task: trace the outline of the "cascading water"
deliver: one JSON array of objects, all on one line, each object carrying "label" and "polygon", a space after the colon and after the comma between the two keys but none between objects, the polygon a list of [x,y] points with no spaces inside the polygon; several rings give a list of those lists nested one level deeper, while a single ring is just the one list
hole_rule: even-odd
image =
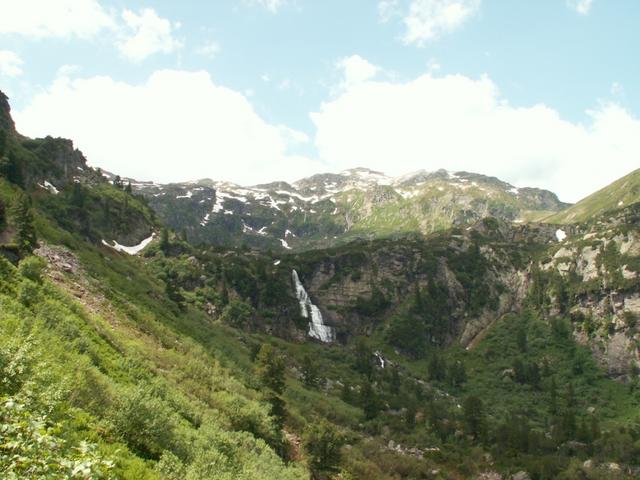
[{"label": "cascading water", "polygon": [[308,335],[321,341],[327,343],[335,341],[335,332],[333,328],[324,324],[321,312],[317,306],[312,303],[304,287],[300,281],[295,268],[292,272],[292,277],[295,287],[295,292],[301,308],[301,315],[305,318],[310,318]]}]

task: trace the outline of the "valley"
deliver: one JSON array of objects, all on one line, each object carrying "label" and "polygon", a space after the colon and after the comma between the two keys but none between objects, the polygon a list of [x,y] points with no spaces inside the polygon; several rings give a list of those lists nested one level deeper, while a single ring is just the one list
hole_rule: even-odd
[{"label": "valley", "polygon": [[422,171],[395,178],[364,168],[317,175],[291,183],[281,182],[245,187],[214,179],[164,185],[121,177],[90,166],[70,140],[49,137],[32,140],[16,132],[6,96],[0,93],[0,411],[0,471],[5,478],[246,479],[483,479],[488,480],[631,479],[640,477],[640,180],[637,170],[574,205],[561,202],[552,191],[517,187],[496,178],[468,172]]}]

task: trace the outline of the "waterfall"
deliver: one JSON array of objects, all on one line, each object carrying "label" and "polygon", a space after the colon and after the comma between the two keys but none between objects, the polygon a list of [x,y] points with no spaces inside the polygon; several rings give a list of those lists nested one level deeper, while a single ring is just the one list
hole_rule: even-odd
[{"label": "waterfall", "polygon": [[295,268],[292,272],[292,277],[295,287],[295,293],[300,305],[301,315],[305,318],[310,318],[308,335],[321,341],[327,343],[335,341],[335,333],[333,328],[324,324],[321,312],[317,306],[312,303],[304,287],[300,281]]}]

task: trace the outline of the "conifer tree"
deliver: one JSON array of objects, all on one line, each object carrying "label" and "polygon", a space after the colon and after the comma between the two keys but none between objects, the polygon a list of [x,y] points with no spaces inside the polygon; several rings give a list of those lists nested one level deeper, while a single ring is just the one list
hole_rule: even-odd
[{"label": "conifer tree", "polygon": [[556,378],[552,377],[549,389],[550,402],[549,409],[552,414],[556,414],[557,412],[557,388],[556,384],[555,379]]},{"label": "conifer tree", "polygon": [[401,380],[399,372],[399,370],[397,367],[393,367],[391,371],[390,388],[391,392],[394,394],[398,394],[400,391],[401,384]]},{"label": "conifer tree", "polygon": [[302,360],[301,369],[304,385],[310,388],[316,387],[320,382],[319,372],[317,365],[313,361],[309,355],[305,355]]},{"label": "conifer tree", "polygon": [[377,416],[381,408],[380,401],[371,383],[366,381],[361,390],[360,394],[362,406],[365,416],[366,420],[371,420]]},{"label": "conifer tree", "polygon": [[446,365],[444,360],[435,352],[431,356],[428,366],[428,372],[430,380],[435,381],[443,381],[446,377]]},{"label": "conifer tree", "polygon": [[466,370],[464,365],[461,361],[456,361],[451,364],[449,368],[448,373],[449,382],[453,387],[458,387],[465,383],[467,379]]},{"label": "conifer tree", "polygon": [[285,387],[285,372],[286,368],[284,358],[269,344],[263,344],[256,358],[256,373],[261,383],[266,389],[265,398],[271,405],[271,412],[278,423],[280,427],[284,424],[285,404],[281,396]]},{"label": "conifer tree", "polygon": [[159,245],[161,250],[166,254],[168,250],[169,246],[169,232],[167,228],[163,227],[161,230],[160,240],[160,244]]},{"label": "conifer tree", "polygon": [[31,210],[31,199],[24,193],[20,192],[17,196],[12,207],[11,212],[12,221],[16,232],[16,237],[15,239],[19,249],[23,253],[30,253],[36,246],[37,240],[33,217]]},{"label": "conifer tree", "polygon": [[478,440],[484,435],[485,429],[485,421],[484,406],[482,400],[473,394],[465,399],[463,406],[463,412],[466,432],[473,436],[474,440]]},{"label": "conifer tree", "polygon": [[340,462],[341,455],[340,450],[344,442],[342,437],[333,425],[324,420],[317,421],[308,426],[303,435],[303,443],[309,462],[311,469],[314,474],[330,471]]}]

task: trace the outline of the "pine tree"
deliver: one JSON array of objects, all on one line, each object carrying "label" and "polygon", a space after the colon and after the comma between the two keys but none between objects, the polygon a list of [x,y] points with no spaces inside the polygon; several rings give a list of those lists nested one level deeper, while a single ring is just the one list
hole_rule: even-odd
[{"label": "pine tree", "polygon": [[391,393],[396,394],[396,395],[400,392],[401,384],[401,380],[399,372],[399,370],[397,367],[393,367],[391,371],[390,388]]},{"label": "pine tree", "polygon": [[22,170],[19,161],[10,153],[0,156],[0,175],[6,178],[10,182],[19,186],[23,186],[23,181]]},{"label": "pine tree", "polygon": [[285,386],[285,363],[283,357],[269,344],[263,344],[258,353],[256,360],[256,372],[262,384],[267,388],[278,394],[282,394]]},{"label": "pine tree", "polygon": [[343,402],[351,404],[354,400],[353,395],[351,388],[349,384],[345,382],[342,386],[341,393],[341,398]]},{"label": "pine tree", "polygon": [[365,415],[365,419],[370,420],[377,416],[381,408],[380,401],[371,383],[369,382],[365,382],[361,389],[360,395],[362,407]]},{"label": "pine tree", "polygon": [[320,381],[318,367],[308,355],[305,355],[302,360],[301,367],[301,371],[304,383],[306,387],[312,388],[317,387]]},{"label": "pine tree", "polygon": [[485,430],[485,425],[484,406],[482,401],[478,396],[473,395],[466,398],[463,404],[463,413],[465,424],[465,429],[467,433],[473,436],[474,440],[477,440],[483,437]]},{"label": "pine tree", "polygon": [[464,365],[461,361],[456,361],[450,365],[448,372],[449,382],[453,387],[458,387],[465,383],[467,379],[466,370]]},{"label": "pine tree", "polygon": [[317,421],[308,426],[303,435],[303,444],[312,470],[315,474],[322,472],[330,471],[339,464],[341,456],[340,451],[344,441],[342,437],[338,432],[333,425],[324,420]]},{"label": "pine tree", "polygon": [[358,338],[356,342],[355,349],[355,369],[370,379],[373,373],[373,368],[372,359],[373,353],[370,347],[366,343],[364,339]]},{"label": "pine tree", "polygon": [[169,248],[169,232],[167,228],[163,227],[161,230],[160,240],[160,244],[159,245],[161,250],[166,254]]},{"label": "pine tree", "polygon": [[125,192],[131,194],[132,194],[132,186],[130,180],[125,187]]},{"label": "pine tree", "polygon": [[519,326],[516,333],[516,338],[518,347],[521,353],[525,353],[526,352],[528,347],[527,343],[527,334],[525,329],[524,326]]},{"label": "pine tree", "polygon": [[434,352],[431,357],[428,365],[428,369],[429,379],[433,381],[443,381],[446,377],[446,363],[438,354]]},{"label": "pine tree", "polygon": [[557,399],[557,388],[556,384],[555,379],[556,378],[552,377],[549,389],[550,402],[549,409],[552,414],[556,414],[558,410]]},{"label": "pine tree", "polygon": [[407,407],[404,415],[404,419],[406,424],[409,429],[413,429],[414,426],[415,428],[416,421],[416,417],[417,411],[416,407],[414,403],[410,403]]},{"label": "pine tree", "polygon": [[31,210],[31,199],[24,193],[20,192],[17,196],[12,207],[11,212],[12,221],[16,232],[16,237],[15,239],[19,249],[23,253],[29,253],[35,248],[37,241],[33,217]]},{"label": "pine tree", "polygon": [[256,373],[262,385],[266,388],[265,397],[266,401],[271,405],[271,412],[277,423],[280,428],[284,425],[285,410],[285,403],[281,396],[285,387],[285,365],[284,358],[269,344],[263,344],[256,358]]}]

